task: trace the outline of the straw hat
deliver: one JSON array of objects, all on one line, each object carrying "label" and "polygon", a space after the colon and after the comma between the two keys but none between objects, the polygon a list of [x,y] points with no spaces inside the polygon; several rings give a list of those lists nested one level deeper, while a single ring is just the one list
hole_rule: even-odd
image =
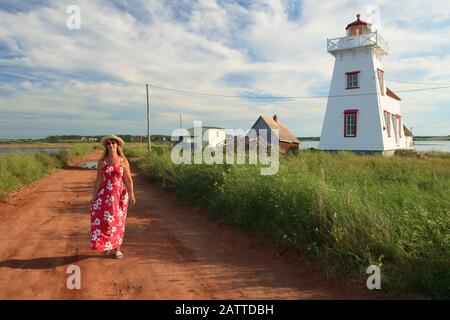
[{"label": "straw hat", "polygon": [[109,140],[115,140],[121,148],[124,144],[124,141],[119,137],[113,134],[112,134],[110,135],[109,135],[102,137],[101,142],[106,148],[106,142]]}]

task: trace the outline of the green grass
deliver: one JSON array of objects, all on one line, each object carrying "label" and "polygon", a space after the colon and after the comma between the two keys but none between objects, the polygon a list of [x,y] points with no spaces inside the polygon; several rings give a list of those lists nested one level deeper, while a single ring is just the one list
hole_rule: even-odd
[{"label": "green grass", "polygon": [[445,155],[434,154],[429,159],[420,159],[401,157],[360,156],[349,153],[300,152],[281,159],[279,173],[273,176],[261,176],[258,167],[250,165],[173,165],[168,152],[153,152],[144,156],[140,164],[146,176],[175,191],[179,197],[210,209],[212,214],[223,217],[236,226],[259,233],[285,247],[296,247],[314,260],[319,267],[336,276],[369,276],[364,272],[372,263],[382,267],[382,286],[393,293],[411,294],[420,293],[431,297],[448,298],[450,290],[450,159]]},{"label": "green grass", "polygon": [[4,198],[9,193],[19,188],[51,173],[56,169],[61,168],[66,165],[71,161],[84,155],[93,150],[93,144],[84,144],[74,144],[70,149],[61,151],[54,154],[50,154],[42,152],[24,153],[10,153],[0,154],[0,198]]},{"label": "green grass", "polygon": [[[144,157],[147,153],[147,143],[125,143],[124,149],[123,150],[126,156],[129,157],[133,157],[140,158]],[[159,154],[169,151],[170,147],[170,143],[166,142],[152,142],[152,151],[154,151]]]}]

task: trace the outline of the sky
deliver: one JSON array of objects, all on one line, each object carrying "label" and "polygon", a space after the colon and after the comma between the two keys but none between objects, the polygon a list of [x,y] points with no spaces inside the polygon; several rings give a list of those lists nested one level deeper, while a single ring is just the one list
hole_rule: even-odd
[{"label": "sky", "polygon": [[[333,71],[334,59],[326,50],[326,38],[345,37],[345,28],[360,12],[362,20],[375,19],[379,32],[389,43],[390,53],[382,59],[388,86],[400,96],[404,122],[417,135],[450,135],[450,88],[411,92],[400,92],[404,90],[431,88],[450,84],[450,6],[441,0],[320,1],[268,0],[251,1],[241,0],[85,0],[44,0],[30,1],[0,0],[0,139],[39,138],[59,134],[101,135],[106,133],[146,135],[146,83],[150,83],[151,134],[169,134],[178,127],[180,114],[185,128],[192,127],[195,119],[207,125],[248,129],[260,115],[277,115],[296,136],[320,136],[327,99],[278,99],[269,97],[290,96],[327,96]],[[80,29],[67,28],[67,20],[73,21],[73,11],[67,11],[70,4],[80,7]],[[209,96],[170,91],[159,87],[213,94]],[[258,100],[247,95],[264,97]]]}]

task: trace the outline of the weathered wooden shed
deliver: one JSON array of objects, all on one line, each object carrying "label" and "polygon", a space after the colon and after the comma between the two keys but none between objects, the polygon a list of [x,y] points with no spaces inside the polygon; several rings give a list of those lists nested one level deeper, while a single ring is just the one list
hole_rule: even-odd
[{"label": "weathered wooden shed", "polygon": [[262,116],[262,114],[251,128],[255,130],[259,138],[259,130],[263,129],[267,129],[267,143],[271,144],[270,136],[270,132],[274,129],[279,129],[278,134],[280,151],[285,152],[289,150],[298,150],[299,148],[300,142],[290,131],[280,120],[275,114],[273,117]]}]

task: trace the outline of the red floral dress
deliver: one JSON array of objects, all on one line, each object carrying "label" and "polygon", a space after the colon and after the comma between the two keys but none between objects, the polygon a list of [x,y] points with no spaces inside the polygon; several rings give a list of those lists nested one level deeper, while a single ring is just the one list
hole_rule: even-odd
[{"label": "red floral dress", "polygon": [[90,244],[92,250],[103,251],[107,251],[116,248],[122,244],[125,228],[125,221],[127,213],[128,201],[128,192],[123,178],[124,174],[123,163],[122,157],[120,163],[115,165],[108,164],[104,159],[102,165],[103,180],[101,188],[97,194],[96,198],[90,207],[91,226],[90,230],[91,240]]}]

